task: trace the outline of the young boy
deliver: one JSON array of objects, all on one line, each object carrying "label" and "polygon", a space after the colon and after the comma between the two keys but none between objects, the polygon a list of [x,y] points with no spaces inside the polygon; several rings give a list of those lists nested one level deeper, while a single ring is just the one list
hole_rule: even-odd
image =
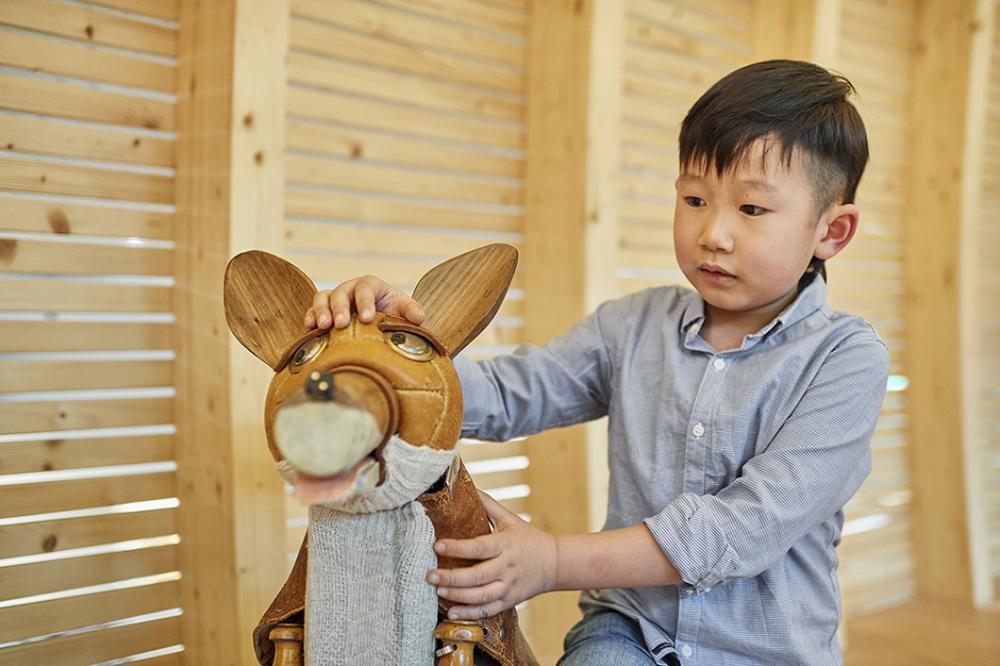
[{"label": "young boy", "polygon": [[[853,199],[869,155],[864,127],[848,96],[854,90],[848,81],[808,62],[772,61],[746,66],[722,79],[695,103],[682,124],[673,239],[678,263],[694,289],[659,287],[611,301],[543,348],[523,344],[513,354],[482,362],[456,361],[465,395],[464,435],[500,441],[608,415],[610,484],[607,522],[601,533],[550,536],[483,496],[497,532],[472,540],[438,542],[437,551],[481,561],[463,570],[434,570],[427,576],[441,596],[459,602],[452,616],[479,619],[551,589],[580,589],[583,618],[567,636],[562,664],[839,664],[842,660],[836,637],[840,611],[836,569],[844,506],[870,471],[870,441],[884,395],[888,369],[887,349],[871,326],[860,318],[827,310],[824,263],[850,243],[860,216]],[[419,304],[370,275],[319,294],[305,324],[345,327],[353,304],[363,321],[370,321],[375,308],[422,322]]]}]

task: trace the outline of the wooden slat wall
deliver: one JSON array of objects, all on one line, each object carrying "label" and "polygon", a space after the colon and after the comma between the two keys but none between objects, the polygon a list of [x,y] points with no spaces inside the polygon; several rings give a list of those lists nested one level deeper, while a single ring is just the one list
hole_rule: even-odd
[{"label": "wooden slat wall", "polygon": [[619,241],[616,277],[621,295],[661,284],[687,284],[673,256],[672,229],[678,161],[677,139],[682,119],[693,102],[723,75],[751,61],[751,0],[730,0],[720,3],[693,3],[682,0],[628,0],[624,64],[620,155],[621,183],[619,206]]},{"label": "wooden slat wall", "polygon": [[[421,274],[441,261],[492,241],[521,245],[523,228],[525,3],[436,2],[339,0],[294,0],[291,9],[287,125],[285,255],[305,270],[321,289],[369,272],[410,291]],[[515,511],[527,513],[524,442],[498,445],[462,442],[462,454],[479,486],[493,493]],[[475,359],[510,350],[523,339],[521,278],[516,276],[513,288],[494,322],[464,354]],[[306,523],[306,510],[289,499],[287,541],[290,553],[298,548]]]},{"label": "wooden slat wall", "polygon": [[908,470],[906,369],[902,363],[905,349],[903,252],[906,220],[904,216],[907,123],[917,1],[913,0],[842,0],[839,45],[834,67],[845,74],[857,87],[859,98],[855,101],[868,130],[871,158],[856,199],[862,214],[859,229],[851,245],[829,264],[831,308],[861,315],[874,325],[889,347],[892,364],[889,390],[873,441],[873,473],[847,507],[840,573],[845,611],[848,617],[907,601],[915,595],[913,552],[909,535],[911,489]]},{"label": "wooden slat wall", "polygon": [[[1000,276],[994,271],[982,271],[977,278],[975,309],[979,326],[977,332],[980,355],[976,362],[979,381],[978,394],[969,397],[978,401],[979,467],[983,476],[981,486],[985,491],[989,556],[989,567],[993,577],[1000,582],[1000,308]],[[986,97],[986,135],[982,150],[978,234],[975,244],[979,252],[978,265],[983,268],[994,267],[1000,263],[1000,227],[997,223],[997,211],[1000,207],[1000,3],[993,3],[993,17],[992,46],[989,65],[989,82]]]},{"label": "wooden slat wall", "polygon": [[175,0],[112,0],[66,3],[51,0],[1,0],[0,5],[0,277],[0,663],[90,664],[144,655],[157,663],[180,663],[173,408],[172,241],[174,170],[174,91],[177,20]]}]

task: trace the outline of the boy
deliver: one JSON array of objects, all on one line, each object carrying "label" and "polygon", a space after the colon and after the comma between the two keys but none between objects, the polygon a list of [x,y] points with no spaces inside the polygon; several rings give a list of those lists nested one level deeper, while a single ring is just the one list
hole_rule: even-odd
[{"label": "boy", "polygon": [[[497,532],[472,540],[438,542],[436,551],[481,561],[465,569],[428,572],[440,595],[465,605],[452,608],[454,618],[482,618],[550,589],[580,589],[584,617],[567,636],[562,664],[839,664],[842,660],[835,634],[840,616],[836,550],[843,521],[842,508],[870,471],[870,440],[884,395],[888,369],[888,352],[872,327],[859,318],[826,310],[825,261],[840,252],[852,239],[860,213],[852,201],[869,155],[864,127],[848,96],[854,90],[848,81],[808,62],[770,61],[747,66],[723,78],[693,105],[682,125],[673,239],[679,266],[696,291],[673,287],[651,289],[609,302],[543,348],[523,344],[512,354],[479,363],[456,360],[465,396],[464,435],[499,441],[608,415],[610,480],[607,523],[599,534],[550,536],[483,497]],[[418,304],[371,275],[319,294],[305,324],[345,327],[353,305],[366,322],[376,307],[421,322]]]}]

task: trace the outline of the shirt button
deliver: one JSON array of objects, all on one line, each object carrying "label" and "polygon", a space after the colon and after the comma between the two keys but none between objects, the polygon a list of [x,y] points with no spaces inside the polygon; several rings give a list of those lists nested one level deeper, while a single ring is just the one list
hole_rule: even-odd
[{"label": "shirt button", "polygon": [[726,364],[724,360],[720,358],[715,358],[713,365],[716,370],[723,370]]},{"label": "shirt button", "polygon": [[705,433],[705,429],[702,423],[697,423],[692,430],[693,435],[697,438],[701,438]]},{"label": "shirt button", "polygon": [[681,652],[684,657],[689,657],[691,656],[693,652],[692,648],[688,645],[685,644],[681,649]]}]

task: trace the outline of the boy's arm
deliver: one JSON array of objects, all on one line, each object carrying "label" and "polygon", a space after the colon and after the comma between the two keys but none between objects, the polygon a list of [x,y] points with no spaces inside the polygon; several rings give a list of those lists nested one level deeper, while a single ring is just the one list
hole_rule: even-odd
[{"label": "boy's arm", "polygon": [[870,442],[884,397],[889,366],[888,350],[873,332],[865,331],[848,338],[829,355],[801,399],[768,447],[745,464],[740,477],[715,495],[681,494],[661,512],[643,521],[685,582],[701,593],[726,580],[756,576],[776,562],[811,529],[840,510],[861,486],[871,469]]},{"label": "boy's arm", "polygon": [[865,332],[846,341],[827,358],[814,381],[767,449],[747,462],[740,477],[716,495],[683,494],[643,524],[597,534],[554,537],[529,525],[493,502],[484,500],[498,532],[472,540],[443,542],[450,555],[484,560],[468,569],[432,571],[428,581],[446,588],[441,595],[469,606],[453,607],[456,617],[477,618],[496,613],[538,593],[554,589],[583,589],[687,583],[700,593],[728,579],[755,576],[776,562],[810,529],[839,510],[856,491],[870,470],[869,445],[884,395],[888,370],[888,355],[883,343]]},{"label": "boy's arm", "polygon": [[610,398],[613,355],[628,320],[629,299],[605,302],[593,313],[542,347],[528,344],[521,345],[511,354],[476,362],[459,357],[454,362],[462,384],[464,406],[463,436],[492,441],[500,441],[600,418],[606,414]]}]

